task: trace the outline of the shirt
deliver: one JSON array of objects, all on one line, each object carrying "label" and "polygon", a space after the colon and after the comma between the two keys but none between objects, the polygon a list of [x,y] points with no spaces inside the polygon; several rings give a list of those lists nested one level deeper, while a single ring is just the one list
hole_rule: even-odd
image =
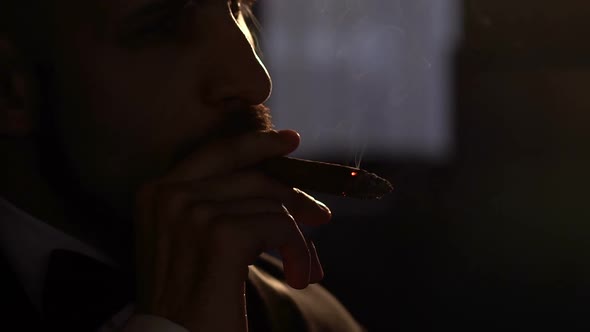
[{"label": "shirt", "polygon": [[[30,215],[0,197],[0,249],[5,255],[24,288],[31,302],[37,309],[40,315],[42,311],[42,295],[45,277],[49,263],[50,252],[56,249],[65,249],[77,252],[88,256],[110,265],[115,266],[114,261],[97,249]],[[189,332],[185,328],[162,317],[141,314],[134,314],[134,303],[129,303],[123,310],[116,314],[100,328],[98,332],[120,331],[127,332]]]}]

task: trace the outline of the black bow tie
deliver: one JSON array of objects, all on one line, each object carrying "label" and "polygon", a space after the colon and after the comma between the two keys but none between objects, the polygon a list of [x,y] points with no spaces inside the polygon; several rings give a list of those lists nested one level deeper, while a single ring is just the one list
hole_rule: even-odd
[{"label": "black bow tie", "polygon": [[110,318],[125,307],[133,298],[134,287],[130,277],[119,271],[103,263],[82,254],[67,250],[57,249],[52,252],[46,278],[43,299],[44,318],[51,330],[85,332],[95,331]]}]

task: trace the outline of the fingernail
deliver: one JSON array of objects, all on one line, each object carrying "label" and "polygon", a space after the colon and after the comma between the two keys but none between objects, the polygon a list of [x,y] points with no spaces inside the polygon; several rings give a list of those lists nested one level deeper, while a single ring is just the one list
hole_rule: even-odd
[{"label": "fingernail", "polygon": [[299,133],[293,130],[282,130],[278,131],[278,133],[282,138],[287,139],[291,139],[289,140],[295,139],[299,140],[301,138]]},{"label": "fingernail", "polygon": [[287,145],[293,149],[297,148],[299,146],[301,139],[300,134],[295,131],[291,130],[280,130],[282,131],[278,131],[278,133],[280,137]]},{"label": "fingernail", "polygon": [[325,274],[317,252],[316,246],[312,240],[308,240],[308,247],[310,252],[311,260],[311,264],[310,283],[318,283],[323,279]]},{"label": "fingernail", "polygon": [[317,205],[323,210],[331,217],[332,216],[332,212],[331,211],[325,204],[320,201],[316,200]]}]

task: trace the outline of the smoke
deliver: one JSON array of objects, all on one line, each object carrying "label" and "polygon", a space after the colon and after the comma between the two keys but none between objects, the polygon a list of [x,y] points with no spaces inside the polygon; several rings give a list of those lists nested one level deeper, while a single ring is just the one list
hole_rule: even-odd
[{"label": "smoke", "polygon": [[266,63],[274,79],[273,95],[269,102],[275,111],[274,115],[276,126],[298,130],[302,136],[302,145],[298,151],[301,156],[324,157],[328,154],[349,160],[350,166],[359,166],[364,160],[399,154],[425,155],[429,157],[446,150],[449,138],[447,93],[444,88],[450,84],[446,75],[447,66],[444,52],[450,47],[449,20],[453,19],[449,9],[455,0],[313,0],[302,3],[285,0],[277,0],[265,3],[260,18],[265,31],[262,35]]}]

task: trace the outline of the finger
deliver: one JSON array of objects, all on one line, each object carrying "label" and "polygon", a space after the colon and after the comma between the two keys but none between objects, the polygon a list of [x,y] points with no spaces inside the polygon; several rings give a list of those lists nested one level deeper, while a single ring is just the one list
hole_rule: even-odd
[{"label": "finger", "polygon": [[184,192],[188,195],[192,196],[195,201],[203,200],[216,201],[226,201],[255,198],[262,198],[273,199],[285,204],[297,222],[312,226],[317,226],[329,222],[332,216],[329,208],[303,191],[286,186],[259,171],[249,170],[234,173],[221,179],[212,179],[201,181],[195,181],[161,185],[167,187],[166,191],[176,192]]},{"label": "finger", "polygon": [[222,174],[257,164],[269,158],[281,156],[291,153],[299,146],[300,141],[299,134],[293,131],[288,130],[284,131],[261,131],[249,133],[237,137],[220,140],[197,151],[175,167],[165,177],[161,182],[176,182],[187,181],[206,178],[218,174]]},{"label": "finger", "polygon": [[321,263],[318,256],[316,246],[312,240],[307,240],[307,243],[310,254],[311,262],[310,283],[318,283],[323,279],[324,275],[324,271]]},{"label": "finger", "polygon": [[[286,280],[288,284],[297,289],[305,288],[309,284],[310,272],[310,253],[303,235],[292,216],[286,211],[272,214],[264,213],[240,217],[228,216],[221,217],[211,222],[210,240],[215,252],[219,253],[217,261],[225,261],[225,264],[238,266],[251,265],[264,250],[278,249],[283,259]],[[233,261],[234,264],[226,264]]]},{"label": "finger", "polygon": [[292,287],[296,289],[304,289],[310,284],[311,264],[311,258],[309,250],[306,244],[304,236],[300,232],[298,241],[289,243],[278,248],[283,261],[286,282]]},{"label": "finger", "polygon": [[260,199],[248,199],[239,201],[229,202],[215,203],[215,209],[227,215],[236,216],[243,216],[257,214],[276,214],[285,213],[285,208],[278,200]]},{"label": "finger", "polygon": [[291,189],[283,185],[259,171],[251,170],[244,170],[235,172],[224,176],[195,181],[188,181],[173,183],[161,184],[158,186],[165,191],[169,191],[177,193],[181,192],[189,195],[195,200],[207,200],[215,202],[221,202],[235,200],[254,198],[266,198],[271,197],[278,200],[286,198]]},{"label": "finger", "polygon": [[289,211],[294,217],[297,222],[303,224],[310,226],[317,226],[325,224],[331,220],[332,216],[331,210],[324,204],[310,195],[294,187],[285,198],[285,204]]},{"label": "finger", "polygon": [[[215,209],[234,216],[265,213],[279,213],[284,212],[286,208],[276,201],[275,200],[261,199],[253,199],[234,202],[216,204]],[[308,239],[306,241],[310,258],[310,270],[309,283],[316,283],[321,281],[324,276],[323,268],[320,262],[314,242]]]},{"label": "finger", "polygon": [[307,242],[302,232],[298,226],[293,216],[289,214],[288,210],[285,207],[285,212],[291,217],[293,234],[289,242],[285,242],[283,246],[278,246],[279,252],[283,260],[286,282],[292,287],[296,289],[303,289],[308,286],[310,282],[311,266],[311,257]]}]

